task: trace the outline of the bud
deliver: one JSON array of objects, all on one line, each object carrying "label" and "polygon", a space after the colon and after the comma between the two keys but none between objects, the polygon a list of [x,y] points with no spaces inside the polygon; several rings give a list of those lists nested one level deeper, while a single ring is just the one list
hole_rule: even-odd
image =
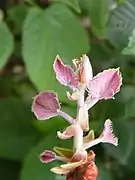
[{"label": "bud", "polygon": [[47,150],[46,150],[40,155],[40,159],[43,163],[47,163],[55,160],[56,158],[56,154],[54,152]]},{"label": "bud", "polygon": [[92,78],[93,77],[93,73],[91,64],[89,59],[88,56],[85,55],[84,54],[80,60],[73,60],[73,62],[77,70],[79,76],[79,80],[82,84],[87,85]]}]

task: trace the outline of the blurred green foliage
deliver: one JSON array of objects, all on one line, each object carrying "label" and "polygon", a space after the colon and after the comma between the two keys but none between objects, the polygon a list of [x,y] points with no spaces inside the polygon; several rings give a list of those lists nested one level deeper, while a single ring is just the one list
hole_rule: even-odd
[{"label": "blurred green foliage", "polygon": [[96,155],[96,162],[99,168],[99,173],[98,180],[127,180],[135,179],[135,83],[135,0],[1,0],[0,5],[1,9],[0,14],[0,180],[59,180],[65,179],[52,173],[48,170],[55,164],[51,163],[46,165],[41,163],[39,159],[39,154],[45,149],[50,149],[55,146],[70,147],[71,141],[59,141],[56,135],[56,131],[65,128],[67,124],[63,119],[59,117],[53,118],[47,122],[43,121],[37,121],[31,111],[32,96],[43,90],[53,90],[57,92],[63,109],[74,117],[76,113],[76,106],[74,102],[69,102],[66,97],[66,92],[67,88],[61,86],[56,80],[52,67],[55,56],[58,54],[62,57],[65,63],[72,64],[72,58],[78,58],[83,54],[88,54],[91,60],[93,67],[94,74],[105,69],[113,67],[120,67],[123,77],[123,85],[115,100],[102,101],[90,110],[91,129],[95,130],[97,137],[100,133],[105,119],[110,118],[114,124],[114,130],[119,139],[119,147],[114,147],[108,144],[100,145],[94,148]]}]

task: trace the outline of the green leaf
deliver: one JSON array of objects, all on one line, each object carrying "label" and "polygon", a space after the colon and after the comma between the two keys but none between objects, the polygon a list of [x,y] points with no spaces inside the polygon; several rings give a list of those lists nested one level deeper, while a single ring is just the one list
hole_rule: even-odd
[{"label": "green leaf", "polygon": [[87,9],[90,17],[90,21],[92,26],[91,27],[96,36],[101,37],[105,37],[106,35],[106,33],[107,21],[109,17],[109,1],[107,0],[88,0],[86,1],[87,5]]},{"label": "green leaf", "polygon": [[53,71],[53,63],[56,56],[58,53],[62,57],[65,63],[71,64],[71,60],[76,57],[78,57],[83,53],[87,53],[89,50],[89,45],[85,30],[83,29],[78,20],[66,6],[62,4],[55,4],[46,9],[45,11],[37,8],[31,8],[28,14],[24,25],[23,34],[23,55],[27,70],[29,74],[30,78],[35,85],[39,91],[46,89],[52,89],[57,92],[60,92],[59,95],[61,98],[63,96],[65,100],[65,88],[57,83],[55,75]]},{"label": "green leaf", "polygon": [[122,52],[123,54],[128,55],[135,55],[135,28],[132,33],[131,37],[129,37],[129,42],[127,46],[127,47],[124,48]]},{"label": "green leaf", "polygon": [[126,106],[125,117],[128,119],[135,118],[135,99],[130,100],[127,104],[126,102]]},{"label": "green leaf", "polygon": [[29,179],[36,180],[43,180],[47,177],[48,180],[54,180],[61,179],[61,176],[57,176],[57,175],[51,172],[50,171],[51,168],[59,165],[59,162],[54,162],[46,164],[41,163],[39,159],[40,152],[41,154],[45,149],[52,150],[54,146],[64,147],[67,148],[71,147],[71,141],[67,140],[60,140],[57,138],[55,133],[54,133],[52,134],[51,134],[44,139],[34,148],[33,148],[32,152],[29,153],[26,158],[24,162],[23,168],[21,174],[21,180],[31,180]]},{"label": "green leaf", "polygon": [[90,53],[91,63],[94,68],[99,70],[101,71],[101,69],[107,69],[111,67],[114,67],[114,63],[117,61],[118,64],[119,62],[119,56],[118,52],[115,51],[117,50],[112,49],[112,45],[110,48],[106,42],[98,43],[100,42],[91,42],[91,49]]},{"label": "green leaf", "polygon": [[[131,85],[127,86],[128,85],[124,86],[121,88],[121,91],[117,99],[121,100],[122,104],[124,104],[125,108],[125,113],[123,113],[125,119],[130,120],[130,119],[134,119],[135,115],[135,87]],[[120,109],[124,108],[122,107],[122,105]]]},{"label": "green leaf", "polygon": [[0,159],[0,178],[4,180],[10,180],[8,179],[13,180],[18,180],[18,175],[20,171],[21,167],[21,164],[18,162],[16,162],[4,159]]},{"label": "green leaf", "polygon": [[121,4],[125,2],[126,1],[128,0],[114,0],[119,4]]},{"label": "green leaf", "polygon": [[98,171],[99,171],[98,174],[97,180],[112,180],[113,179],[110,171],[108,171],[110,170],[106,168],[103,163],[99,162],[97,163]]},{"label": "green leaf", "polygon": [[125,166],[127,166],[132,169],[134,169],[135,163],[135,153],[134,155],[135,149],[135,126],[134,122],[131,122],[123,121],[123,119],[116,119],[118,120],[114,122],[114,128],[116,132],[115,134],[116,134],[119,139],[119,143],[117,147],[115,147],[111,145],[108,144],[104,145],[105,150],[109,153],[108,154],[112,156],[117,159],[119,163]]},{"label": "green leaf", "polygon": [[0,22],[0,69],[4,67],[3,66],[7,63],[8,59],[11,55],[13,51],[14,46],[14,42],[13,37],[8,27],[4,22]]},{"label": "green leaf", "polygon": [[112,120],[113,119],[115,120],[117,118],[123,118],[121,117],[125,118],[125,108],[126,108],[124,103],[119,100],[118,99],[116,96],[116,100],[112,100],[104,101],[99,102],[96,106],[95,104],[95,108],[94,106],[93,109],[91,113],[92,113],[92,119],[96,120],[100,123],[99,124],[101,123],[102,125],[104,121],[109,118]]},{"label": "green leaf", "polygon": [[79,4],[79,0],[67,0],[69,1],[65,0],[52,0],[52,2],[60,2],[65,4],[73,8],[76,12],[80,13],[81,11]]},{"label": "green leaf", "polygon": [[108,23],[108,38],[111,43],[116,47],[122,50],[127,45],[129,37],[131,36],[132,32],[135,27],[135,1],[133,0],[130,0],[126,1],[115,9],[112,13]]},{"label": "green leaf", "polygon": [[4,18],[4,13],[0,8],[0,23]]},{"label": "green leaf", "polygon": [[131,100],[135,100],[135,87],[132,85],[126,85],[122,87],[119,95],[119,100],[120,98],[123,102],[127,103],[131,101]]},{"label": "green leaf", "polygon": [[122,88],[121,92],[120,97],[123,102],[124,104],[125,102],[125,118],[129,120],[130,119],[134,119],[135,115],[135,87],[133,86],[126,86]]},{"label": "green leaf", "polygon": [[23,103],[20,99],[14,98],[7,98],[5,99],[1,99],[0,102],[0,116],[1,114],[0,121],[0,157],[4,157],[6,158],[18,160],[23,159],[26,154],[37,141],[40,137],[41,134],[36,130],[32,124],[32,114],[30,110],[30,107]]},{"label": "green leaf", "polygon": [[48,134],[55,131],[55,132],[59,130],[59,129],[63,129],[68,125],[65,120],[59,117],[55,117],[53,118],[48,121],[41,121],[35,120],[33,124],[34,124],[35,127],[40,131],[46,133],[44,134]]},{"label": "green leaf", "polygon": [[14,6],[13,6],[9,9],[7,13],[8,13],[8,19],[13,22],[14,27],[13,30],[15,33],[20,33],[22,30],[23,24],[27,13],[29,8],[28,6],[22,3],[23,4],[18,4]]}]

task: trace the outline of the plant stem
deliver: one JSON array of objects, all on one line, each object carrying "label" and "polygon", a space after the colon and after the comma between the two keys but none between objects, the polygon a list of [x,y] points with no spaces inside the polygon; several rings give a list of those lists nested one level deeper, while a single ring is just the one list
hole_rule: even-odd
[{"label": "plant stem", "polygon": [[[78,123],[79,111],[80,107],[82,107],[84,103],[84,97],[85,89],[82,85],[80,88],[80,95],[77,101],[77,110],[76,123]],[[83,130],[82,133],[79,133],[74,136],[74,141],[73,139],[74,147],[74,151],[75,151],[80,148],[81,148],[81,147],[83,144]]]},{"label": "plant stem", "polygon": [[66,113],[62,111],[60,111],[58,112],[59,116],[61,116],[71,124],[74,124],[75,123],[75,119],[71,117],[71,116]]}]

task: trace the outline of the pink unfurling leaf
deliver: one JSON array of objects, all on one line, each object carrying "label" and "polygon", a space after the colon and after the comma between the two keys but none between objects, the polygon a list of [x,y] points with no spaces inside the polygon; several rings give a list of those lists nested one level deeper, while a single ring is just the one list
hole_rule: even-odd
[{"label": "pink unfurling leaf", "polygon": [[58,100],[57,96],[54,92],[48,91],[44,92],[42,92],[36,96],[35,95],[34,100],[32,106],[32,110],[37,118],[37,119],[41,120],[45,120],[58,115],[58,111],[60,110],[60,104]]},{"label": "pink unfurling leaf", "polygon": [[102,72],[98,74],[89,82],[88,87],[89,93],[92,98],[95,98],[99,100],[104,99],[109,99],[114,98],[114,95],[118,92],[120,91],[120,87],[122,84],[122,79],[121,74],[119,70],[119,68],[115,69],[104,70],[103,72]]},{"label": "pink unfurling leaf", "polygon": [[77,134],[83,136],[83,132],[81,128],[78,124],[72,124],[71,126],[67,127],[65,131],[62,133],[59,131],[58,130],[57,134],[60,139],[68,139],[76,135]]},{"label": "pink unfurling leaf", "polygon": [[53,172],[53,173],[61,175],[65,175],[69,173],[69,170],[67,169],[62,168],[61,166],[56,166],[58,167],[54,167],[49,170]]},{"label": "pink unfurling leaf", "polygon": [[79,161],[75,162],[70,162],[66,164],[63,164],[59,166],[55,167],[52,168],[51,171],[57,174],[63,175],[61,174],[65,175],[63,174],[67,175],[70,171],[71,172],[78,167],[83,164],[83,161]]},{"label": "pink unfurling leaf", "polygon": [[101,142],[109,143],[114,145],[117,146],[118,144],[118,138],[114,136],[116,135],[113,134],[112,121],[109,119],[108,119],[105,121],[103,133],[101,134],[99,138],[101,139]]},{"label": "pink unfurling leaf", "polygon": [[77,88],[79,81],[78,77],[75,73],[73,69],[69,66],[64,64],[63,63],[59,56],[57,56],[54,62],[53,67],[56,74],[56,77],[59,82],[63,85],[68,86],[72,89],[73,89],[73,90]]},{"label": "pink unfurling leaf", "polygon": [[41,155],[40,153],[40,158],[41,162],[46,163],[53,161],[56,159],[56,154],[54,152],[47,150],[45,150]]},{"label": "pink unfurling leaf", "polygon": [[118,144],[118,138],[116,137],[115,136],[113,132],[112,123],[113,122],[109,119],[108,118],[105,122],[104,126],[104,130],[103,131],[99,137],[100,138],[93,139],[95,140],[91,140],[88,142],[89,141],[84,142],[83,147],[85,149],[87,149],[100,143],[105,143],[114,144],[112,145],[117,146]]}]

